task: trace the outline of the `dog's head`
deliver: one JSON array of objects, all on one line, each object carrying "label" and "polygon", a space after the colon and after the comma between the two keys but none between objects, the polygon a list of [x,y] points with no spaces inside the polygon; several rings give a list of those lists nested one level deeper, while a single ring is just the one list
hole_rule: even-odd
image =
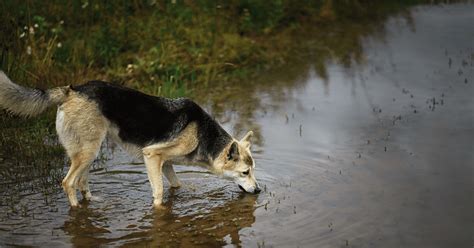
[{"label": "dog's head", "polygon": [[235,182],[243,190],[249,193],[258,193],[261,191],[255,178],[254,173],[255,164],[250,149],[251,144],[250,139],[254,133],[251,130],[239,141],[234,139],[231,143],[226,146],[219,156],[214,162],[213,166],[216,171],[216,173]]}]

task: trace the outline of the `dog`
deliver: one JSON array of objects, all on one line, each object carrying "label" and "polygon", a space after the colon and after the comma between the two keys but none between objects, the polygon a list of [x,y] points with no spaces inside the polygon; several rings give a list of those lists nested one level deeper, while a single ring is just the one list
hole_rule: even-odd
[{"label": "dog", "polygon": [[88,182],[89,167],[98,154],[103,140],[108,137],[133,156],[144,160],[153,194],[153,207],[162,208],[163,184],[162,174],[166,177],[172,188],[181,185],[172,166],[177,163],[202,166],[217,175],[234,181],[243,191],[256,194],[261,191],[254,174],[255,163],[250,150],[253,132],[249,131],[240,141],[230,135],[207,113],[195,102],[186,98],[171,99],[153,96],[115,84],[99,81],[92,81],[76,86],[65,86],[45,90],[23,87],[11,81],[4,72],[0,70],[0,107],[13,114],[25,117],[33,117],[53,106],[58,106],[56,118],[56,129],[59,140],[71,161],[70,169],[61,183],[72,208],[79,206],[76,194],[78,188],[85,199],[89,201],[92,197]]}]

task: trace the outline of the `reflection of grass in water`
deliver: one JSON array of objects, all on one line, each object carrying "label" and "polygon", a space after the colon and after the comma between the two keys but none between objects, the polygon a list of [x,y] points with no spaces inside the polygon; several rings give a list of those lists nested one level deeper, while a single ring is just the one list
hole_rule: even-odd
[{"label": "reflection of grass in water", "polygon": [[[4,113],[0,114],[0,200],[0,206],[9,205],[12,207],[20,201],[22,196],[27,195],[41,193],[46,205],[50,204],[51,196],[62,191],[61,182],[65,174],[64,167],[69,168],[69,161],[62,147],[58,142],[54,124],[55,111],[48,111],[48,113],[38,118],[27,119],[11,116]],[[103,168],[106,160],[108,160],[106,143],[104,144],[98,157],[95,161],[91,169]]]},{"label": "reflection of grass in water", "polygon": [[48,113],[48,115],[37,120],[28,120],[14,117],[3,114],[0,115],[0,157],[2,161],[0,164],[0,181],[2,185],[0,188],[0,205],[13,205],[19,201],[21,195],[40,193],[44,196],[45,204],[48,204],[51,198],[50,195],[58,192],[63,175],[62,170],[65,164],[63,150],[56,140],[54,133],[54,125],[50,121],[52,113]]},{"label": "reflection of grass in water", "polygon": [[[256,143],[260,145],[263,139],[259,131],[260,127],[255,125],[255,119],[260,115],[264,115],[269,111],[278,112],[278,106],[292,98],[294,90],[302,89],[311,72],[321,79],[325,91],[329,90],[329,77],[327,69],[327,65],[331,63],[339,64],[350,73],[352,68],[364,64],[366,60],[363,48],[365,38],[369,38],[383,40],[385,36],[385,23],[390,17],[402,18],[412,27],[413,21],[408,7],[421,2],[413,1],[402,2],[388,1],[371,2],[349,1],[343,3],[339,2],[324,7],[323,16],[316,17],[315,22],[303,22],[293,27],[283,29],[266,38],[267,40],[262,42],[265,47],[264,61],[272,61],[261,65],[265,68],[256,72],[266,71],[271,76],[259,75],[249,80],[241,80],[238,85],[232,82],[221,82],[210,85],[214,87],[196,89],[193,93],[196,98],[205,103],[215,117],[222,122],[232,121],[234,130],[238,135],[242,135],[248,130],[254,130]],[[266,100],[263,106],[261,92],[269,93],[264,96]],[[248,73],[251,71],[242,71],[238,69],[232,73]],[[290,113],[281,113],[283,122],[285,114],[289,115]],[[208,101],[211,96],[213,101]],[[309,108],[314,106],[305,106]]]}]

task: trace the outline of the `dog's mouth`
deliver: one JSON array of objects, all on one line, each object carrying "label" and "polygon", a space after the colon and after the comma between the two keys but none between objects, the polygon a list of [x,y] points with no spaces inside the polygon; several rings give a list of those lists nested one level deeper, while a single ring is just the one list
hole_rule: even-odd
[{"label": "dog's mouth", "polygon": [[259,187],[255,188],[256,189],[252,192],[249,192],[246,190],[240,185],[237,186],[243,191],[247,193],[250,193],[257,194],[261,192],[261,189]]}]

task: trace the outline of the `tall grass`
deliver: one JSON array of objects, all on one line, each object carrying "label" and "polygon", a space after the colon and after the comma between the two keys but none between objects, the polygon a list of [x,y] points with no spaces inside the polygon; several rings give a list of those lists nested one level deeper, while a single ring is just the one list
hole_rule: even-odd
[{"label": "tall grass", "polygon": [[213,1],[209,0],[191,1],[172,0],[168,1],[138,0],[134,1],[64,0],[40,1],[20,1],[6,0],[0,2],[1,43],[0,52],[0,67],[16,80],[39,87],[81,83],[88,79],[98,78],[114,81],[149,90],[153,93],[168,95],[180,95],[189,93],[188,89],[205,86],[218,81],[237,81],[248,77],[265,68],[282,63],[293,54],[292,35],[308,26],[325,26],[346,21],[363,23],[365,19],[376,20],[418,1],[389,1],[379,2],[355,0],[343,1],[321,0],[315,1],[278,0],[274,1],[250,0]]}]

